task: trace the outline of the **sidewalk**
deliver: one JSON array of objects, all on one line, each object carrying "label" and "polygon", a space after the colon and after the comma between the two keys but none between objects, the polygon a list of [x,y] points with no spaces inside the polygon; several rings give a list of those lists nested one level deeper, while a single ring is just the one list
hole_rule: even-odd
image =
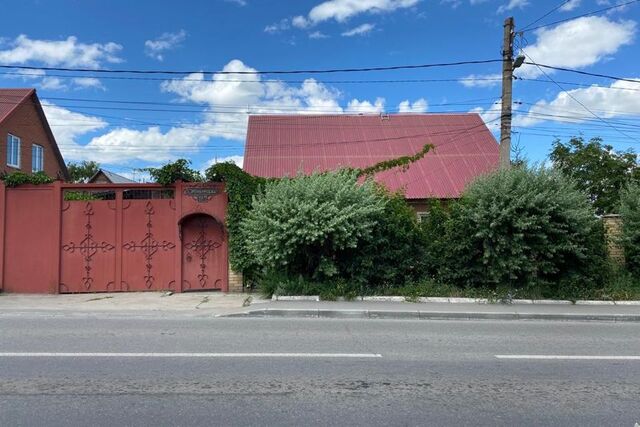
[{"label": "sidewalk", "polygon": [[167,316],[182,315],[193,317],[307,318],[399,319],[412,320],[556,320],[624,322],[640,322],[640,305],[577,305],[555,304],[484,304],[428,302],[416,303],[397,301],[275,301],[262,299],[258,294],[189,293],[169,294],[151,292],[145,293],[82,294],[66,295],[34,295],[0,294],[0,316],[12,316],[26,314],[50,316],[60,315],[75,316]]},{"label": "sidewalk", "polygon": [[176,293],[148,292],[135,293],[66,294],[56,295],[0,294],[0,316],[23,313],[39,313],[49,315],[61,314],[138,315],[186,314],[194,316],[214,316],[235,313],[243,310],[243,306],[251,302],[262,301],[259,295],[241,294],[226,294],[215,292]]}]

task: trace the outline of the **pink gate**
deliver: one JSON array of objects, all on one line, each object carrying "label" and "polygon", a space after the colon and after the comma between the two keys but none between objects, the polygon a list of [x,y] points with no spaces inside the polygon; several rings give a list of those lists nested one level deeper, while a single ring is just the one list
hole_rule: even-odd
[{"label": "pink gate", "polygon": [[[177,184],[169,188],[151,184],[118,185],[102,184],[73,185],[57,182],[51,185],[25,186],[13,188],[0,187],[0,221],[4,226],[0,231],[0,269],[4,291],[15,292],[80,293],[87,292],[223,290],[228,291],[228,249],[224,222],[227,200],[222,184]],[[33,248],[35,238],[42,253],[37,257],[23,257]],[[33,212],[33,221],[22,221],[25,212]]]}]

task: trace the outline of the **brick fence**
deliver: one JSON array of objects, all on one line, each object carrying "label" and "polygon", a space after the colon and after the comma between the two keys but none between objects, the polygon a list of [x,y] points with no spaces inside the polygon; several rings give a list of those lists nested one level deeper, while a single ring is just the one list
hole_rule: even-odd
[{"label": "brick fence", "polygon": [[622,219],[620,215],[614,214],[602,216],[602,219],[605,230],[609,255],[612,260],[619,264],[624,264],[625,260],[623,248],[619,241],[622,231]]}]

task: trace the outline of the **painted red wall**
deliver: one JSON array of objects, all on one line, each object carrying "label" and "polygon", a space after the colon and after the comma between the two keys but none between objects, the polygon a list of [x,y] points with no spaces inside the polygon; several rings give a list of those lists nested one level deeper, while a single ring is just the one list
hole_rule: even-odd
[{"label": "painted red wall", "polygon": [[[163,188],[152,184],[115,185],[99,184],[67,184],[57,181],[49,185],[26,185],[8,189],[0,182],[0,290],[7,292],[24,293],[151,291],[170,289],[178,292],[198,289],[183,286],[183,246],[190,242],[183,242],[182,226],[188,227],[186,219],[199,215],[211,216],[223,230],[220,246],[216,248],[216,259],[211,262],[215,269],[217,280],[204,290],[228,290],[228,240],[224,228],[225,214],[228,201],[223,184],[175,184],[173,199],[123,199],[125,190],[158,190]],[[115,200],[85,201],[63,201],[64,190],[73,191],[115,191]],[[87,288],[85,253],[80,247],[87,238],[89,232],[94,245],[109,246],[106,250],[97,250],[90,262],[91,287]],[[145,258],[145,240],[151,236],[155,242],[166,247],[153,252],[152,260]],[[145,279],[153,274],[153,284]],[[196,198],[203,195],[207,196],[200,201]]]}]

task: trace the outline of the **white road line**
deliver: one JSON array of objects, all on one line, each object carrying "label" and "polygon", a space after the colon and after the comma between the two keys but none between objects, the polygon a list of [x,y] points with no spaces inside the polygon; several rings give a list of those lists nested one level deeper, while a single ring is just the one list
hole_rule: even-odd
[{"label": "white road line", "polygon": [[357,359],[381,358],[382,354],[366,353],[112,353],[94,352],[88,353],[78,352],[74,353],[68,352],[0,352],[0,358],[323,358],[336,359],[340,358]]},{"label": "white road line", "polygon": [[581,355],[494,355],[498,359],[527,360],[595,360],[593,361],[602,360],[604,361],[609,360],[617,361],[615,360],[635,360],[640,361],[640,356],[611,356],[603,355],[599,356]]}]

